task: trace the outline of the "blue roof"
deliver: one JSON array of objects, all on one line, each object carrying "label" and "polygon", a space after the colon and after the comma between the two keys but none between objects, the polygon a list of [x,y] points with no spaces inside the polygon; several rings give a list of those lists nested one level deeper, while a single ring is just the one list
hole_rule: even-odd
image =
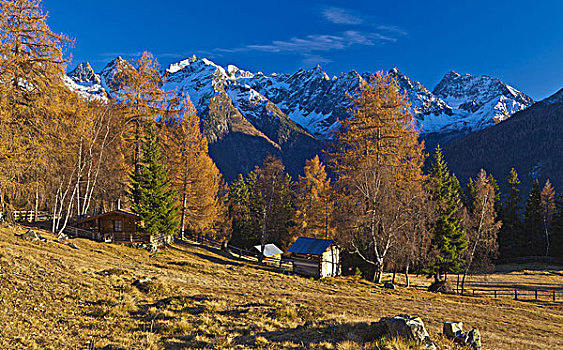
[{"label": "blue roof", "polygon": [[325,239],[317,239],[313,238],[299,237],[291,246],[288,251],[292,253],[307,254],[318,255],[322,255],[326,250],[333,242],[333,240]]}]

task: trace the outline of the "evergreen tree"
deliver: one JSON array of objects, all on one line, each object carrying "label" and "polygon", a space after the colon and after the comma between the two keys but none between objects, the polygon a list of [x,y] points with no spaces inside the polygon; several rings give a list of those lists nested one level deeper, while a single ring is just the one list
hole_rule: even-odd
[{"label": "evergreen tree", "polygon": [[231,241],[233,245],[250,249],[259,242],[260,236],[261,218],[259,214],[260,210],[258,208],[262,206],[256,186],[256,176],[254,172],[250,172],[245,180],[241,173],[234,182],[232,182],[229,188],[229,216],[232,221],[232,232]]},{"label": "evergreen tree", "polygon": [[532,188],[528,196],[525,209],[523,229],[524,229],[523,236],[523,245],[519,247],[519,254],[523,256],[526,255],[542,255],[545,253],[544,236],[541,211],[541,195],[539,182],[536,178],[532,185]]},{"label": "evergreen tree", "polygon": [[550,252],[552,228],[553,221],[556,211],[555,191],[548,178],[545,183],[545,184],[540,195],[541,203],[540,213],[541,213],[544,234],[545,244],[545,255],[548,256]]},{"label": "evergreen tree", "polygon": [[509,191],[505,198],[501,213],[502,226],[499,232],[498,240],[500,256],[503,258],[517,257],[519,248],[523,244],[523,240],[521,236],[522,231],[521,229],[522,221],[520,212],[521,208],[520,204],[521,200],[519,187],[520,183],[517,172],[512,168],[508,177]]},{"label": "evergreen tree", "polygon": [[432,247],[435,252],[435,256],[433,260],[425,270],[429,276],[433,276],[436,280],[440,280],[443,274],[450,272],[458,273],[462,271],[465,262],[462,255],[467,248],[468,243],[462,223],[458,213],[462,207],[458,188],[459,183],[455,177],[449,173],[446,162],[443,157],[441,148],[438,146],[435,151],[434,158],[430,173],[430,190],[432,198],[434,202],[436,220],[434,224],[433,231]]},{"label": "evergreen tree", "polygon": [[553,223],[553,247],[551,255],[563,261],[563,195],[559,195],[556,204],[556,208],[557,208]]},{"label": "evergreen tree", "polygon": [[170,236],[177,232],[178,228],[176,200],[175,194],[171,187],[168,177],[168,173],[157,137],[154,123],[147,123],[145,127],[146,137],[141,146],[141,157],[138,170],[133,172],[131,180],[132,180],[131,195],[133,211],[141,217],[141,226],[144,231],[153,235],[159,235]]},{"label": "evergreen tree", "polygon": [[469,211],[472,211],[476,196],[476,191],[475,184],[472,178],[469,178],[466,186],[466,190],[463,197],[464,198],[463,203],[464,207]]},{"label": "evergreen tree", "polygon": [[264,161],[261,167],[255,169],[257,180],[256,184],[259,191],[259,197],[262,203],[261,214],[262,225],[260,237],[260,243],[262,247],[270,241],[285,249],[289,244],[289,229],[292,225],[292,221],[294,209],[292,202],[293,193],[291,189],[291,177],[285,172],[285,168],[280,159],[269,154]]}]

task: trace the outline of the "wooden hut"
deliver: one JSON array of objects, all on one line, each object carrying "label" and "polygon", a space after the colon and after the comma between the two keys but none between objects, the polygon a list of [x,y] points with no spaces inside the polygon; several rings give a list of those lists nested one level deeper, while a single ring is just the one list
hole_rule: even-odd
[{"label": "wooden hut", "polygon": [[[263,254],[266,261],[274,262],[278,264],[280,262],[283,251],[274,244],[270,243],[265,245]],[[262,249],[262,245],[257,245],[253,248],[260,253]]]},{"label": "wooden hut", "polygon": [[[133,242],[146,243],[151,241],[151,235],[137,232],[137,222],[141,217],[131,212],[120,209],[119,209],[79,220],[77,224],[76,236],[100,241],[111,242]],[[72,232],[72,229],[68,231]]]},{"label": "wooden hut", "polygon": [[291,255],[293,262],[293,269],[295,273],[306,276],[310,276],[316,278],[322,278],[326,277],[337,276],[341,274],[340,249],[333,240],[308,238],[304,237],[299,237],[291,246],[288,251]]}]

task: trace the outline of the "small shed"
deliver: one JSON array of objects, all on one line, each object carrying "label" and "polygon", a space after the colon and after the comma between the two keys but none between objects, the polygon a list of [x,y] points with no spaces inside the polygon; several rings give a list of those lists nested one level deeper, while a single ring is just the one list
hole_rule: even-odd
[{"label": "small shed", "polygon": [[[281,255],[283,254],[283,251],[274,244],[270,243],[271,244],[266,244],[264,247],[264,251],[263,253],[265,258],[269,260],[278,261],[281,259]],[[257,245],[253,247],[260,253],[262,248],[261,245]]]},{"label": "small shed", "polygon": [[299,237],[291,246],[288,251],[291,255],[293,262],[293,269],[295,273],[306,276],[310,276],[316,278],[321,278],[341,275],[340,250],[338,246],[333,240]]},{"label": "small shed", "polygon": [[[150,242],[152,237],[148,234],[140,233],[137,230],[137,221],[141,220],[137,214],[121,209],[111,211],[79,220],[77,224],[77,236],[107,242]],[[89,235],[89,237],[84,237]]]}]

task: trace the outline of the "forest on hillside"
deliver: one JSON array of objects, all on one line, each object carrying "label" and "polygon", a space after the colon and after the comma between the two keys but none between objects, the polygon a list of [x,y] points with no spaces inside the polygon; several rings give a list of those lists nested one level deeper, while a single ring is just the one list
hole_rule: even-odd
[{"label": "forest on hillside", "polygon": [[[563,249],[563,197],[557,197],[551,182],[535,183],[528,195],[520,195],[518,174],[510,168],[506,195],[501,196],[497,180],[483,170],[468,175],[469,181],[463,186],[449,169],[440,147],[435,150],[427,174],[422,169],[427,156],[414,127],[414,118],[407,99],[391,76],[379,72],[361,85],[351,100],[353,107],[336,136],[334,145],[326,150],[327,165],[316,157],[306,162],[303,176],[293,179],[287,174],[282,160],[268,155],[261,166],[227,185],[208,153],[208,143],[200,128],[201,121],[189,98],[162,91],[158,62],[150,53],[144,52],[130,64],[123,64],[116,74],[111,101],[73,92],[65,83],[65,47],[70,41],[65,35],[51,32],[39,0],[1,1],[0,29],[0,205],[5,220],[13,220],[12,213],[17,209],[49,212],[53,232],[63,239],[66,227],[81,218],[110,210],[117,200],[122,200],[141,218],[140,229],[145,232],[183,238],[187,235],[200,234],[233,242],[246,247],[273,242],[286,249],[298,236],[334,239],[351,256],[350,265],[379,283],[384,269],[407,273],[414,270],[440,281],[448,274],[491,270],[494,258],[525,255],[561,256]],[[521,204],[526,196],[525,209]]]}]

